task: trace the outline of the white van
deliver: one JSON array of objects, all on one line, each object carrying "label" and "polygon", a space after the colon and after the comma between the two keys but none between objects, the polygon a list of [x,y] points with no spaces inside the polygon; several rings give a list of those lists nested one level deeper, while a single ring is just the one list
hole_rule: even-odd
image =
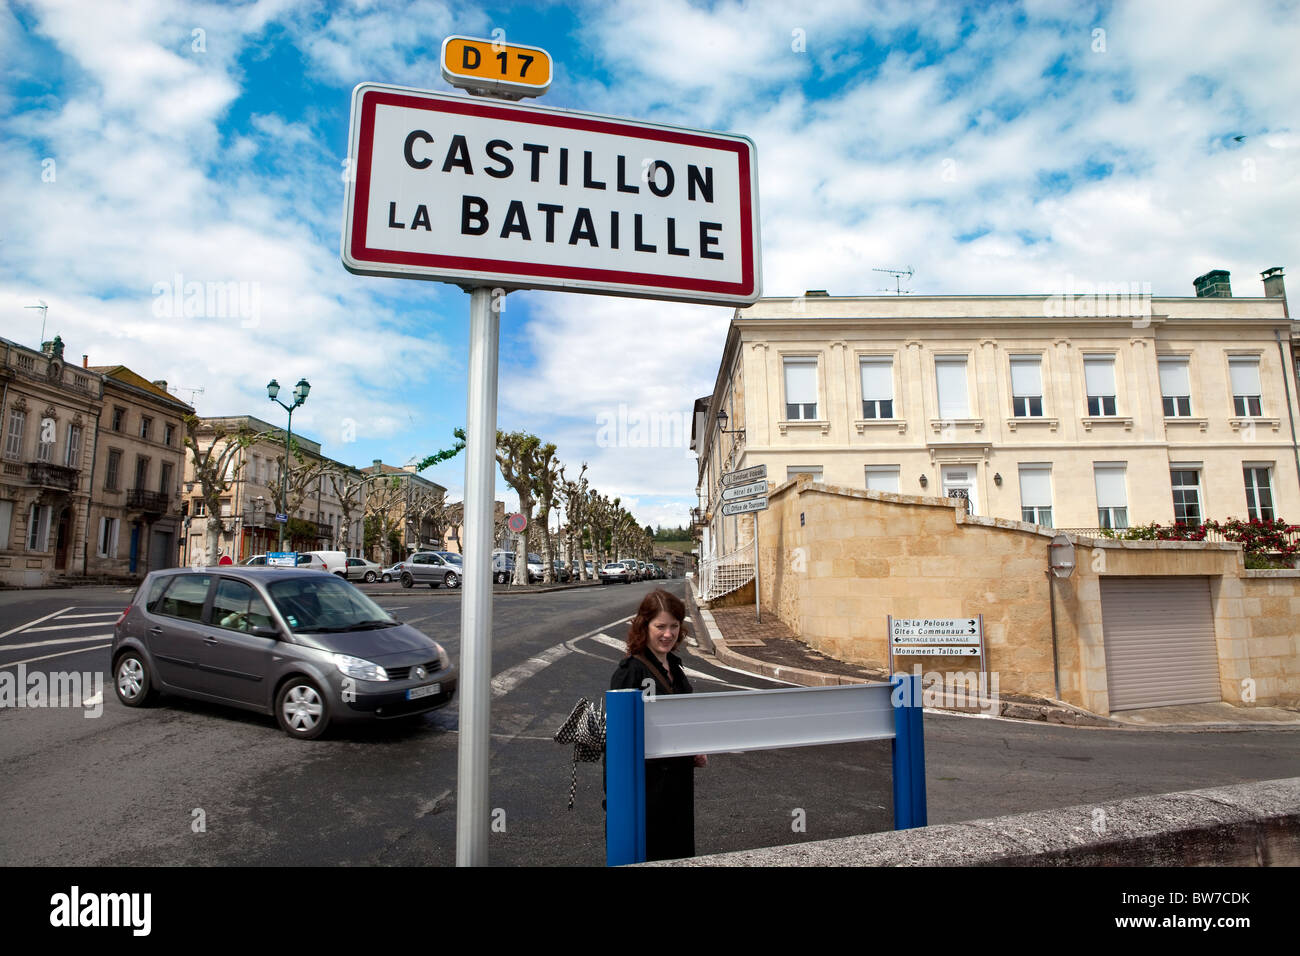
[{"label": "white van", "polygon": [[332,573],[346,578],[347,570],[347,557],[344,551],[309,551],[298,553],[297,565],[300,569],[307,567]]}]

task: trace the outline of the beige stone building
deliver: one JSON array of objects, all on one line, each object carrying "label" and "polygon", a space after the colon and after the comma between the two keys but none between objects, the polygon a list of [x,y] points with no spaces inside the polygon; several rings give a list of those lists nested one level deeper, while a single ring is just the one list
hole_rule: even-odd
[{"label": "beige stone building", "polygon": [[[421,508],[421,504],[440,496],[445,505],[445,487],[418,475],[413,464],[401,467],[385,464],[379,459],[374,459],[372,465],[359,470],[369,479],[397,479],[400,483],[400,494],[387,496],[389,520],[401,539],[405,552],[387,556],[395,562],[418,550],[447,550],[447,527],[441,534],[429,511]],[[371,560],[384,561],[382,541]],[[372,492],[370,511],[374,510],[376,495],[386,495],[382,492]]]},{"label": "beige stone building", "polygon": [[103,405],[94,453],[87,565],[88,574],[141,577],[153,570],[177,566],[181,531],[181,482],[184,466],[184,421],[194,408],[168,393],[165,381],[149,381],[124,366],[87,366],[85,357],[82,365],[103,379]]},{"label": "beige stone building", "polygon": [[[196,435],[200,449],[210,448],[217,426],[234,432],[241,428],[264,437],[234,454],[227,471],[229,488],[221,498],[221,516],[226,529],[220,536],[219,553],[239,563],[254,555],[278,550],[280,526],[276,519],[276,502],[280,486],[280,467],[285,455],[284,431],[251,415],[201,419]],[[363,549],[363,528],[366,486],[362,485],[353,507],[345,509],[330,474],[338,475],[347,483],[360,482],[365,476],[357,469],[322,455],[320,443],[294,432],[292,443],[304,453],[304,468],[320,471],[304,488],[301,504],[292,514],[298,534],[285,541],[286,550],[344,550],[351,556],[360,556]],[[206,559],[207,529],[207,505],[196,480],[191,456],[187,456],[185,482],[189,534],[183,559],[189,565],[202,564]]]},{"label": "beige stone building", "polygon": [[802,472],[833,485],[902,494],[965,498],[971,514],[1026,522],[1057,529],[1087,529],[1248,517],[1300,519],[1294,335],[1279,268],[1264,273],[1264,297],[1232,297],[1223,272],[1198,278],[1195,297],[1128,295],[831,297],[818,292],[794,299],[765,299],[734,314],[713,393],[697,402],[691,447],[697,451],[702,557],[727,555],[750,538],[752,518],[721,515],[721,475],[762,463],[773,487]]},{"label": "beige stone building", "polygon": [[57,336],[40,351],[0,338],[3,360],[0,364],[0,551],[0,584],[22,587],[51,585],[60,576],[85,574],[93,530],[90,526],[91,474],[103,389],[103,377],[64,362],[62,340]]}]

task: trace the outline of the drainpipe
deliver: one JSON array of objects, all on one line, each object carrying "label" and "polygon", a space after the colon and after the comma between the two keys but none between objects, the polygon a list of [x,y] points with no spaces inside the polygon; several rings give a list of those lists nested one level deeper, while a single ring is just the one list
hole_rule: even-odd
[{"label": "drainpipe", "polygon": [[101,377],[100,407],[95,411],[95,420],[94,435],[92,441],[92,466],[88,477],[89,489],[87,503],[86,524],[83,539],[83,558],[82,575],[88,575],[89,536],[91,527],[94,493],[94,479],[99,445],[98,434],[102,412],[103,382]]},{"label": "drainpipe", "polygon": [[1046,572],[1049,591],[1049,596],[1054,682],[1056,700],[1062,700],[1061,693],[1059,671],[1056,618],[1054,600],[1054,583],[1055,577],[1050,568]]},{"label": "drainpipe", "polygon": [[1300,483],[1300,448],[1297,444],[1296,427],[1294,411],[1292,405],[1289,384],[1289,379],[1294,363],[1288,363],[1279,330],[1275,328],[1275,336],[1282,364],[1283,378],[1292,440],[1293,450],[1297,471],[1297,479]]}]

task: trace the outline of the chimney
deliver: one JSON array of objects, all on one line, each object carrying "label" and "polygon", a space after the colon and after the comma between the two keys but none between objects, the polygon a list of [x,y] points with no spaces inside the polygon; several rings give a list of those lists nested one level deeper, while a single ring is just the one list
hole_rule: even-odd
[{"label": "chimney", "polygon": [[1231,297],[1230,280],[1229,282],[1230,273],[1225,270],[1213,270],[1193,280],[1197,297]]},{"label": "chimney", "polygon": [[377,467],[382,465],[382,459],[373,459],[373,467]]},{"label": "chimney", "polygon": [[167,380],[155,380],[151,383],[162,390],[167,390]]},{"label": "chimney", "polygon": [[828,297],[828,290],[806,290],[805,297]]},{"label": "chimney", "polygon": [[83,363],[82,367],[88,369],[88,354],[83,354]]},{"label": "chimney", "polygon": [[1284,284],[1284,276],[1282,267],[1270,267],[1260,274],[1263,280],[1266,297],[1283,299],[1284,315],[1289,319],[1289,311]]}]

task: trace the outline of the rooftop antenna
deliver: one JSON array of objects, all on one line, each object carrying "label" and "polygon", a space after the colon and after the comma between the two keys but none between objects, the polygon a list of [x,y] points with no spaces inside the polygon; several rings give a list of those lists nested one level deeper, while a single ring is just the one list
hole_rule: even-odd
[{"label": "rooftop antenna", "polygon": [[[914,273],[913,267],[910,265],[902,269],[882,268],[873,268],[872,271],[886,273],[894,276],[896,281],[896,286],[895,295],[905,294],[901,292],[901,279],[904,275],[910,279]],[[878,291],[889,291],[885,288]]]},{"label": "rooftop antenna", "polygon": [[194,406],[194,399],[197,394],[201,394],[205,392],[205,387],[168,386],[168,391],[178,395],[183,391],[191,393],[187,404]]},{"label": "rooftop antenna", "polygon": [[44,339],[46,320],[48,309],[47,303],[42,299],[38,299],[38,305],[25,306],[24,309],[40,309],[42,312],[42,324],[40,340],[42,346],[44,343]]}]

